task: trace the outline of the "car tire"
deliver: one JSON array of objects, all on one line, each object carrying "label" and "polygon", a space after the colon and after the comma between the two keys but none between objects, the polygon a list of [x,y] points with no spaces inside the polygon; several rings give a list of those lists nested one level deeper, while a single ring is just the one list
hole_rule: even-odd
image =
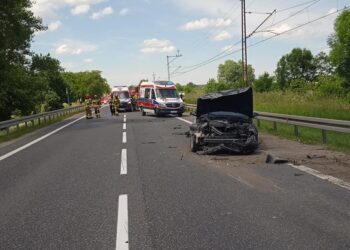
[{"label": "car tire", "polygon": [[183,113],[178,113],[178,117],[182,117],[183,115]]},{"label": "car tire", "polygon": [[160,114],[158,109],[156,107],[154,110],[154,113],[156,117],[160,117]]},{"label": "car tire", "polygon": [[195,135],[191,135],[190,138],[190,146],[191,152],[197,152],[198,150],[198,145],[196,141],[196,137]]},{"label": "car tire", "polygon": [[145,117],[146,113],[141,106],[141,111],[143,117],[144,115]]}]

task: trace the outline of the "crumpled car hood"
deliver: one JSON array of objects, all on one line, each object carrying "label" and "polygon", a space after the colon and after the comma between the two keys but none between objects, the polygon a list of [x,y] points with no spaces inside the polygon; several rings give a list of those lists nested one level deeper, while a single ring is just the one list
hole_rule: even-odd
[{"label": "crumpled car hood", "polygon": [[253,117],[253,92],[251,87],[248,88],[235,90],[229,90],[221,91],[213,93],[210,93],[201,97],[197,101],[197,109],[196,116],[199,117],[205,114],[218,111],[223,111],[239,113],[243,114],[251,118]]}]

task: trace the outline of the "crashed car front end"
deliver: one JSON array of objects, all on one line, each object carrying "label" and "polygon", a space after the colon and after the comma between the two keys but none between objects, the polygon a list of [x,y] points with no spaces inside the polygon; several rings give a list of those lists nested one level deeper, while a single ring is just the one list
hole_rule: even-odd
[{"label": "crashed car front end", "polygon": [[193,152],[197,152],[204,154],[210,154],[223,151],[233,153],[245,154],[254,152],[258,147],[258,132],[252,120],[253,116],[252,94],[252,90],[249,88],[242,90],[233,90],[214,93],[208,95],[200,98],[197,103],[197,119],[195,124],[191,125],[190,129],[191,149]]}]

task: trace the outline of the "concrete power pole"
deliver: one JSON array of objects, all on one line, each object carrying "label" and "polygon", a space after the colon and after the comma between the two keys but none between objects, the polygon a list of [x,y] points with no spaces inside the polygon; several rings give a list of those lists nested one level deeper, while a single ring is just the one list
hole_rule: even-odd
[{"label": "concrete power pole", "polygon": [[241,0],[241,16],[242,36],[242,78],[244,87],[247,87],[248,85],[247,58],[247,44],[246,25],[246,7],[245,0]]}]

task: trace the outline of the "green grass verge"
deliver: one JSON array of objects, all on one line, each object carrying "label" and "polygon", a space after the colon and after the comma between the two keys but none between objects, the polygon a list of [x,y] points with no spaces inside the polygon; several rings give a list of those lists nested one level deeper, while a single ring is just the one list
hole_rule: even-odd
[{"label": "green grass verge", "polygon": [[28,122],[28,126],[27,127],[23,124],[22,123],[18,130],[16,127],[12,127],[9,134],[6,134],[6,131],[0,131],[0,143],[3,142],[9,141],[20,137],[28,133],[34,132],[34,131],[42,128],[55,123],[61,121],[70,117],[77,114],[82,113],[81,111],[77,111],[77,112],[72,113],[60,116],[61,117],[56,117],[45,123],[44,123],[42,119],[40,125],[37,120],[36,120],[34,124],[30,122]]},{"label": "green grass verge", "polygon": [[[260,125],[259,130],[260,132],[272,134],[281,137],[301,142],[307,144],[317,145],[321,145],[331,150],[340,151],[346,153],[350,153],[350,134],[339,133],[335,132],[328,131],[326,132],[327,140],[327,144],[322,144],[322,139],[321,130],[317,129],[309,128],[299,127],[299,135],[297,138],[294,131],[294,126],[292,125],[277,123],[277,130],[274,130],[272,122],[266,121],[260,121]],[[257,124],[256,120],[254,124]]]}]

